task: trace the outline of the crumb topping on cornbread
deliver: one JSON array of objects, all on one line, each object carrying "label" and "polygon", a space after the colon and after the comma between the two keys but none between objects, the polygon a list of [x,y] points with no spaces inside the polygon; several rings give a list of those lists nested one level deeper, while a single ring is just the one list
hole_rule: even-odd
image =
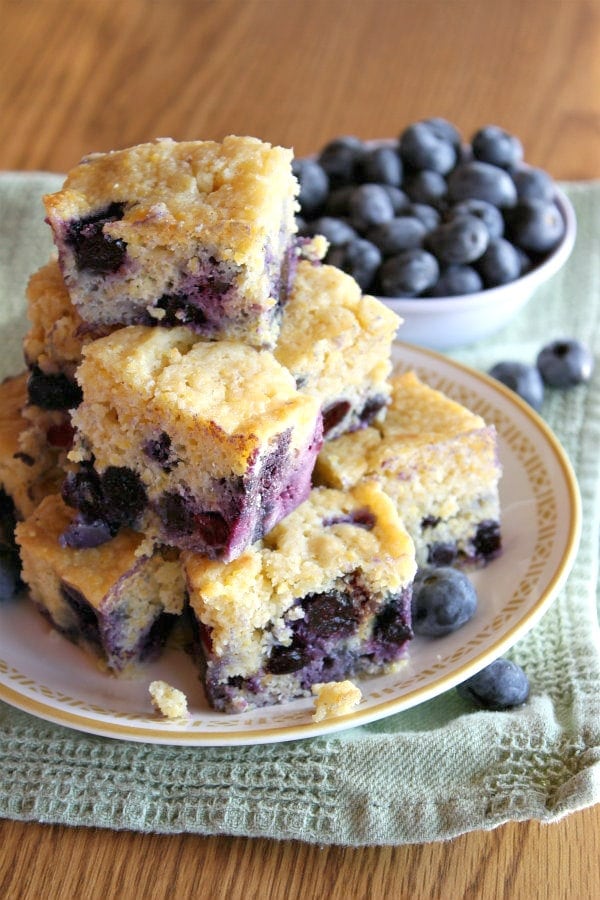
[{"label": "crumb topping on cornbread", "polygon": [[[135,257],[139,230],[142,225],[146,246],[176,247],[191,230],[201,237],[203,244],[219,247],[220,258],[239,264],[246,263],[263,252],[264,243],[256,240],[257,233],[269,236],[274,218],[280,219],[281,196],[288,196],[293,201],[297,186],[291,172],[292,151],[263,142],[255,138],[232,136],[225,137],[222,143],[207,141],[177,142],[167,137],[126,149],[88,155],[69,172],[62,190],[44,198],[49,218],[73,219],[115,203],[127,204],[122,218],[106,225],[105,232],[113,238],[127,242],[129,256]],[[288,215],[293,216],[296,206],[292,201]]]},{"label": "crumb topping on cornbread", "polygon": [[156,710],[166,718],[172,720],[188,718],[188,709],[187,698],[184,692],[161,680],[154,680],[149,685],[149,691],[152,704]]},{"label": "crumb topping on cornbread", "polygon": [[72,418],[85,440],[91,440],[97,466],[130,465],[139,455],[139,435],[142,430],[157,433],[168,428],[173,450],[184,460],[198,453],[209,471],[218,472],[228,465],[238,473],[251,456],[272,438],[290,428],[292,446],[303,445],[314,432],[319,413],[319,402],[296,391],[293,376],[267,351],[259,351],[240,343],[223,341],[211,343],[199,341],[184,327],[168,330],[129,326],[87,346],[77,377],[84,394],[84,400]]},{"label": "crumb topping on cornbread", "polygon": [[374,297],[363,295],[357,282],[349,275],[331,265],[315,265],[303,259],[298,265],[295,280],[285,309],[278,341],[274,353],[277,359],[292,372],[301,390],[319,397],[326,403],[338,397],[342,391],[364,393],[375,388],[386,396],[390,393],[386,380],[391,371],[390,348],[400,322],[399,317]]}]

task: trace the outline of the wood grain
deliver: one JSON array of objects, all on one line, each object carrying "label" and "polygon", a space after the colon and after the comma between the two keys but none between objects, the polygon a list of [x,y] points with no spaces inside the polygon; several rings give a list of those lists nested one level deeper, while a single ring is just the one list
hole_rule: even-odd
[{"label": "wood grain", "polygon": [[[64,171],[90,151],[120,147],[159,136],[218,139],[228,133],[245,133],[293,147],[299,155],[311,152],[336,134],[353,133],[365,138],[395,135],[409,122],[430,115],[446,116],[467,136],[482,124],[497,123],[521,136],[528,161],[563,179],[600,178],[600,2],[594,0],[222,0],[0,0],[0,168]],[[489,833],[471,833],[448,843],[403,847],[341,848],[229,837],[159,836],[4,821],[0,825],[0,896],[9,898],[194,897],[229,898],[397,898],[455,900],[459,898],[539,898],[588,900],[599,895],[600,806],[545,827],[535,823],[512,823]]]}]

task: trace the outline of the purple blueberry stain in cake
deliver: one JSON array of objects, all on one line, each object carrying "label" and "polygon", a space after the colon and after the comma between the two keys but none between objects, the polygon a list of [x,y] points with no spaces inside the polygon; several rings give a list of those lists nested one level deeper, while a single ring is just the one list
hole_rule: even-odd
[{"label": "purple blueberry stain in cake", "polygon": [[150,459],[158,464],[162,470],[169,474],[177,465],[179,461],[174,453],[170,436],[166,432],[162,431],[156,438],[150,439],[144,444],[143,449],[144,454]]},{"label": "purple blueberry stain in cake", "polygon": [[487,561],[496,557],[501,551],[501,534],[499,521],[487,520],[479,523],[473,543],[477,557],[482,558]]},{"label": "purple blueberry stain in cake", "polygon": [[323,527],[329,527],[340,524],[348,524],[363,528],[366,530],[372,530],[377,521],[375,515],[369,509],[365,508],[346,514],[342,514],[328,518],[323,520]]},{"label": "purple blueberry stain in cake", "polygon": [[412,590],[406,589],[399,594],[391,598],[376,618],[373,628],[373,642],[379,645],[380,652],[389,652],[394,653],[414,636],[410,622],[410,606]]},{"label": "purple blueberry stain in cake", "polygon": [[458,549],[455,542],[434,542],[428,546],[427,563],[433,566],[446,566],[451,565],[458,559]]},{"label": "purple blueberry stain in cake", "polygon": [[64,410],[76,408],[82,400],[82,390],[76,382],[63,373],[44,373],[39,367],[34,365],[31,369],[27,384],[28,402],[33,405],[46,410]]},{"label": "purple blueberry stain in cake", "polygon": [[100,628],[97,613],[87,599],[81,592],[65,581],[61,579],[60,592],[62,597],[75,616],[76,624],[74,628],[69,630],[69,635],[71,639],[79,637],[97,646],[101,646]]},{"label": "purple blueberry stain in cake", "polygon": [[168,543],[172,541],[174,545],[195,551],[204,553],[212,558],[219,558],[226,553],[230,543],[231,527],[220,511],[208,509],[190,496],[172,491],[163,493],[154,506],[163,524],[164,532]]},{"label": "purple blueberry stain in cake", "polygon": [[422,518],[420,525],[422,530],[429,528],[434,528],[441,523],[441,519],[439,516],[427,515]]},{"label": "purple blueberry stain in cake", "polygon": [[134,526],[147,506],[146,491],[137,474],[127,467],[110,466],[100,476],[90,463],[82,465],[78,471],[68,473],[62,486],[61,494],[65,503],[79,512],[60,539],[62,545],[77,548],[87,548],[100,545],[116,535],[121,527]]},{"label": "purple blueberry stain in cake", "polygon": [[109,223],[122,220],[126,204],[114,202],[104,209],[88,216],[70,222],[67,228],[65,239],[66,244],[72,248],[75,257],[76,265],[79,271],[85,270],[104,275],[116,272],[121,266],[125,258],[127,246],[123,240],[113,238],[110,234],[105,233],[104,226]]},{"label": "purple blueberry stain in cake", "polygon": [[367,400],[359,414],[358,420],[359,420],[358,428],[364,428],[370,425],[376,417],[388,404],[388,398],[382,395],[375,395]]},{"label": "purple blueberry stain in cake", "polygon": [[349,414],[351,410],[351,405],[349,401],[344,400],[342,401],[337,401],[327,407],[323,410],[323,434],[326,439],[332,431],[343,422],[343,421]]},{"label": "purple blueberry stain in cake", "polygon": [[104,226],[112,222],[120,221],[123,217],[125,210],[125,203],[114,202],[104,209],[69,223],[66,235],[66,243],[73,248],[78,270],[86,269],[99,274],[107,274],[117,271],[120,267],[124,259],[126,251],[126,244],[123,240],[114,238],[104,232]]}]

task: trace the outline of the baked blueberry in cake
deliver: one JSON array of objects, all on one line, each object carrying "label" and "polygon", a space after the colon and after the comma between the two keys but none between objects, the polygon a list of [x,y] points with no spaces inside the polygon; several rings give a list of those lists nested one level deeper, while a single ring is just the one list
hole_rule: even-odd
[{"label": "baked blueberry in cake", "polygon": [[186,552],[181,556],[186,574],[190,610],[196,635],[195,650],[210,704],[219,711],[236,712],[311,695],[312,685],[342,681],[355,675],[380,673],[401,660],[412,635],[410,616],[411,588],[416,566],[412,541],[404,529],[389,498],[375,484],[364,484],[349,492],[315,488],[308,499],[260,541],[254,544],[235,560],[227,564]]},{"label": "baked blueberry in cake", "polygon": [[127,526],[153,533],[159,542],[230,560],[274,526],[308,496],[315,459],[322,442],[322,425],[319,401],[297,391],[293,377],[268,351],[260,351],[240,342],[198,340],[185,326],[168,330],[130,325],[88,345],[76,375],[84,396],[72,419],[76,432],[70,459],[80,467],[68,476],[62,493],[66,501],[81,512],[63,539],[74,546],[115,534],[120,527]]},{"label": "baked blueberry in cake", "polygon": [[318,398],[322,404],[325,440],[366,426],[376,419],[382,419],[391,393],[387,379],[391,371],[391,345],[401,321],[395,314],[375,298],[363,295],[357,281],[334,266],[316,264],[303,260],[298,265],[289,300],[285,308],[275,356],[294,376],[299,390]]},{"label": "baked blueberry in cake", "polygon": [[28,394],[29,403],[43,410],[68,410],[77,406],[81,398],[81,391],[75,379],[75,371],[81,360],[82,347],[93,339],[107,333],[107,328],[93,330],[84,324],[72,303],[56,259],[52,259],[33,274],[28,281],[26,294],[29,328],[23,340],[24,357],[29,369]]},{"label": "baked blueberry in cake", "polygon": [[62,501],[59,495],[49,495],[29,517],[17,525],[16,537],[20,550],[23,568],[22,576],[29,589],[31,599],[55,629],[102,660],[110,671],[121,672],[136,663],[154,659],[162,648],[170,630],[183,610],[184,586],[180,564],[175,551],[159,549],[149,557],[138,554],[143,537],[129,530],[123,530],[109,542],[100,547],[82,550],[64,547],[59,539],[75,515]]},{"label": "baked blueberry in cake", "polygon": [[208,338],[242,340],[259,347],[273,347],[278,330],[281,307],[285,302],[295,260],[295,216],[298,185],[291,168],[292,152],[249,137],[227,136],[222,143],[208,141],[184,142],[163,139],[125,149],[89,155],[68,174],[62,190],[44,198],[67,289],[83,321],[93,326],[138,324],[183,325]]},{"label": "baked blueberry in cake", "polygon": [[495,557],[501,550],[500,510],[498,487],[501,474],[495,429],[465,407],[423,383],[413,372],[392,377],[392,399],[384,422],[352,435],[345,435],[325,445],[319,456],[315,471],[316,482],[337,488],[348,488],[366,479],[376,481],[392,499],[401,518],[414,541],[419,565],[450,565],[458,563],[484,563]]},{"label": "baked blueberry in cake", "polygon": [[48,440],[48,430],[59,421],[56,414],[42,414],[40,421],[34,424],[28,417],[27,396],[27,372],[5,380],[0,384],[0,487],[13,503],[18,517],[22,518],[28,515],[45,495],[57,490],[63,477],[60,467],[60,449]]}]

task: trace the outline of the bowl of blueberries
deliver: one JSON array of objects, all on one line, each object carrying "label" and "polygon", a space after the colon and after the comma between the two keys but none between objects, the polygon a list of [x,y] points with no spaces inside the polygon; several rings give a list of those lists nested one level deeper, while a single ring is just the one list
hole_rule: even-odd
[{"label": "bowl of blueberries", "polygon": [[522,141],[496,124],[479,128],[467,143],[453,124],[442,118],[428,118],[407,126],[397,139],[368,142],[349,135],[331,140],[315,156],[294,158],[293,168],[300,185],[298,227],[300,236],[324,235],[330,245],[324,261],[352,274],[364,292],[377,296],[404,320],[399,335],[405,341],[440,350],[471,344],[501,329],[564,264],[573,249],[576,232],[576,217],[570,201],[545,170],[525,164]]}]

